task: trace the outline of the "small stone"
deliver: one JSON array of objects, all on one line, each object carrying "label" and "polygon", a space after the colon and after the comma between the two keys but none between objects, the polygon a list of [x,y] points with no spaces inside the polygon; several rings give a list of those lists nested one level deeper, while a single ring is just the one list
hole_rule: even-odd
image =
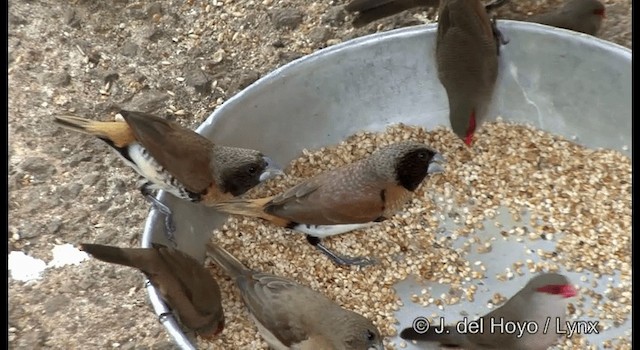
[{"label": "small stone", "polygon": [[223,49],[219,49],[213,54],[213,58],[212,60],[214,64],[220,63],[224,58],[225,52]]},{"label": "small stone", "polygon": [[106,73],[103,79],[105,83],[111,83],[119,79],[119,74],[116,72],[110,72]]},{"label": "small stone", "polygon": [[82,189],[84,187],[80,184],[76,183],[73,183],[69,184],[65,184],[61,185],[58,189],[58,194],[60,198],[66,201],[72,201],[76,200],[78,195]]},{"label": "small stone", "polygon": [[55,166],[45,159],[41,157],[28,157],[19,164],[19,168],[24,172],[33,176],[37,180],[43,181],[47,179],[57,171]]},{"label": "small stone", "polygon": [[157,2],[156,2],[149,5],[146,10],[146,13],[149,18],[153,18],[154,15],[162,15],[163,12],[161,3]]},{"label": "small stone", "polygon": [[192,66],[185,73],[185,83],[186,85],[194,87],[196,91],[201,94],[209,94],[211,91],[211,79],[200,68],[196,66]]},{"label": "small stone", "polygon": [[135,43],[128,41],[122,45],[121,49],[121,53],[125,56],[130,57],[134,57],[137,55],[139,47]]},{"label": "small stone", "polygon": [[164,33],[162,29],[159,28],[154,26],[150,26],[144,30],[142,36],[146,39],[151,42],[156,42],[162,37]]},{"label": "small stone", "polygon": [[232,91],[239,91],[244,89],[260,78],[260,74],[256,71],[253,70],[249,70],[242,73],[235,83],[230,89]]},{"label": "small stone", "polygon": [[294,29],[298,27],[302,23],[303,15],[301,11],[295,8],[277,8],[272,10],[270,14],[272,21],[277,29],[287,28]]},{"label": "small stone", "polygon": [[93,186],[100,178],[100,174],[96,173],[91,173],[84,176],[83,177],[81,181],[85,186]]},{"label": "small stone", "polygon": [[312,29],[308,35],[309,40],[319,46],[324,46],[327,40],[331,38],[333,35],[331,29],[324,27],[317,27],[313,29]]},{"label": "small stone", "polygon": [[61,220],[57,218],[55,218],[46,224],[46,230],[48,234],[54,234],[58,232],[61,226]]},{"label": "small stone", "polygon": [[67,86],[69,85],[71,81],[71,77],[68,72],[62,72],[51,75],[51,84],[58,87],[62,87]]},{"label": "small stone", "polygon": [[44,303],[44,309],[47,315],[51,316],[68,305],[70,301],[70,299],[64,295],[56,295],[51,298]]},{"label": "small stone", "polygon": [[334,6],[329,8],[321,18],[321,23],[325,24],[329,24],[333,26],[339,26],[345,23],[345,19],[347,14],[343,7],[344,6]]},{"label": "small stone", "polygon": [[24,239],[30,239],[35,238],[39,236],[43,233],[43,230],[35,224],[30,222],[26,222],[20,229],[18,233],[21,238]]},{"label": "small stone", "polygon": [[141,111],[147,113],[152,113],[165,108],[164,102],[169,99],[169,94],[155,90],[144,90],[137,95],[128,103],[126,105],[124,109]]},{"label": "small stone", "polygon": [[76,10],[72,8],[67,8],[64,12],[63,16],[63,20],[65,24],[70,26],[71,27],[76,28],[80,28],[81,24],[81,21]]}]

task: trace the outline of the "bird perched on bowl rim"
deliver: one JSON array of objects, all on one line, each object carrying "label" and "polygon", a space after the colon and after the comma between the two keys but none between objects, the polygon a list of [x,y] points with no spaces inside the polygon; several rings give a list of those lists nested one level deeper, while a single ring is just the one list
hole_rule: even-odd
[{"label": "bird perched on bowl rim", "polygon": [[453,130],[467,145],[471,145],[475,131],[486,115],[487,108],[492,98],[498,74],[498,60],[500,45],[509,42],[498,29],[495,20],[490,20],[486,9],[479,0],[442,0],[439,12],[435,54],[438,77],[447,94],[449,109],[449,119]]},{"label": "bird perched on bowl rim", "polygon": [[164,300],[184,326],[194,331],[201,337],[207,340],[212,340],[224,329],[224,316],[219,285],[208,270],[191,256],[177,249],[157,244],[153,244],[152,248],[124,248],[95,244],[81,244],[79,249],[102,261],[136,268],[145,274],[151,284],[157,289]]},{"label": "bird perched on bowl rim", "polygon": [[270,159],[257,150],[219,145],[199,134],[174,122],[152,115],[140,112],[121,110],[114,121],[105,122],[91,120],[74,116],[55,116],[55,122],[60,126],[78,132],[92,135],[106,142],[124,162],[145,179],[140,189],[143,194],[164,215],[168,236],[172,240],[175,226],[171,217],[171,210],[150,194],[154,190],[163,190],[181,199],[196,203],[207,205],[241,195],[261,182],[283,173]]},{"label": "bird perched on bowl rim", "polygon": [[260,218],[282,227],[305,233],[309,243],[316,247],[338,265],[366,265],[374,262],[366,258],[351,258],[338,255],[327,248],[320,242],[323,238],[367,227],[390,218],[406,203],[427,175],[445,171],[440,163],[445,161],[440,154],[424,144],[412,141],[404,141],[381,147],[365,158],[338,168],[326,171],[302,182],[278,195],[256,199],[235,199],[214,204],[213,208],[226,213]]},{"label": "bird perched on bowl rim", "polygon": [[382,335],[371,321],[357,313],[343,308],[322,294],[293,280],[249,269],[223,248],[211,242],[207,246],[207,255],[233,279],[240,292],[241,297],[258,329],[259,333],[272,349],[279,350],[299,349],[304,350],[383,350]]},{"label": "bird perched on bowl rim", "polygon": [[[503,305],[482,317],[478,322],[484,324],[484,333],[459,333],[455,326],[437,327],[429,327],[423,333],[423,329],[406,328],[401,332],[400,337],[407,340],[427,341],[438,342],[443,346],[454,347],[460,347],[464,349],[479,349],[545,350],[557,342],[560,336],[555,330],[545,331],[544,327],[547,322],[551,322],[552,327],[556,327],[556,321],[565,326],[566,313],[569,300],[577,295],[577,291],[566,276],[556,273],[544,273],[534,277],[518,292]],[[490,331],[491,322],[498,323],[516,322],[524,326],[525,322],[535,323],[538,327],[537,332],[525,332],[520,336],[516,333]]]}]

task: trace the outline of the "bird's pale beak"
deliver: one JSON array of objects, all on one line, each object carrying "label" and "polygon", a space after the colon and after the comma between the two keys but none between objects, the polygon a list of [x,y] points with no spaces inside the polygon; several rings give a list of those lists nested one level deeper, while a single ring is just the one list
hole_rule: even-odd
[{"label": "bird's pale beak", "polygon": [[280,175],[284,175],[284,173],[278,165],[268,157],[263,157],[263,158],[267,164],[266,168],[260,176],[258,180],[262,182]]},{"label": "bird's pale beak", "polygon": [[436,153],[432,158],[430,164],[429,162],[427,173],[429,174],[440,173],[444,172],[444,168],[441,163],[446,163],[446,161],[443,156],[439,153]]},{"label": "bird's pale beak", "polygon": [[368,350],[384,350],[384,346],[380,344],[373,344],[375,345],[370,345],[368,348]]}]

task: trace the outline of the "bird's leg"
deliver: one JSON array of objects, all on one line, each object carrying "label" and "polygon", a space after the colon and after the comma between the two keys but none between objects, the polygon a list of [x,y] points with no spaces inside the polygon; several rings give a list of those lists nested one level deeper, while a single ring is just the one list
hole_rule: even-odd
[{"label": "bird's leg", "polygon": [[176,227],[174,222],[172,218],[172,213],[170,209],[164,204],[154,197],[150,188],[151,183],[147,182],[140,187],[141,194],[151,203],[153,207],[165,216],[165,221],[166,235],[169,241],[175,246],[176,244],[174,234]]},{"label": "bird's leg", "polygon": [[493,15],[491,22],[492,30],[494,35],[498,40],[499,44],[498,49],[500,44],[505,45],[509,43],[509,41],[508,37],[501,32],[497,27],[497,17]]},{"label": "bird's leg", "polygon": [[360,257],[351,257],[341,256],[335,253],[324,246],[321,242],[320,238],[309,235],[306,236],[308,242],[319,250],[331,259],[335,264],[343,266],[353,265],[364,266],[371,265],[376,262],[368,258]]}]

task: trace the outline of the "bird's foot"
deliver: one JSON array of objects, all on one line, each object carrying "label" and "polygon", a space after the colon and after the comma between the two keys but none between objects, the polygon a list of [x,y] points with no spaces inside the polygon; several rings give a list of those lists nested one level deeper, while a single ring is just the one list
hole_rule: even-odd
[{"label": "bird's foot", "polygon": [[500,31],[497,27],[497,17],[493,15],[492,19],[491,24],[492,22],[492,28],[494,35],[498,40],[501,45],[505,45],[509,43],[509,40],[507,36]]},{"label": "bird's foot", "polygon": [[174,234],[176,230],[176,226],[170,208],[153,196],[151,191],[148,186],[148,184],[146,184],[141,187],[141,192],[149,202],[151,202],[152,207],[157,210],[164,215],[165,233],[167,238],[173,245],[175,247],[177,246]]},{"label": "bird's foot", "polygon": [[161,324],[163,324],[169,317],[173,316],[172,312],[165,312],[158,315],[158,319]]},{"label": "bird's foot", "polygon": [[353,265],[362,267],[375,264],[376,260],[364,257],[352,257],[342,256],[337,254],[326,247],[321,243],[319,238],[311,236],[307,236],[307,240],[314,246],[333,261],[336,264],[340,266],[349,266]]}]

